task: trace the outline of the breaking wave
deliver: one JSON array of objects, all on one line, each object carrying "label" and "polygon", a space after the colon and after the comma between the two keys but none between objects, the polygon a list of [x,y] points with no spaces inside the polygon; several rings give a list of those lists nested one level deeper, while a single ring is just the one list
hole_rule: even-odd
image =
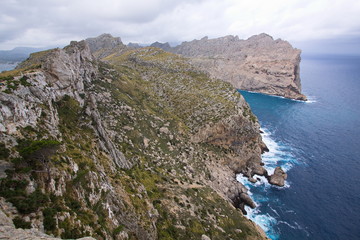
[{"label": "breaking wave", "polygon": [[[249,207],[244,207],[247,212],[247,217],[260,226],[266,233],[268,237],[274,240],[279,239],[280,234],[275,225],[282,224],[289,224],[290,227],[295,227],[286,222],[278,220],[279,216],[278,212],[270,206],[270,201],[279,201],[276,199],[271,199],[272,196],[266,194],[270,188],[284,189],[290,187],[290,183],[286,180],[285,187],[281,188],[270,185],[264,176],[253,175],[257,182],[255,183],[250,182],[246,177],[241,174],[238,174],[236,179],[249,189],[248,193],[255,202],[257,207],[254,210]],[[289,171],[297,162],[293,155],[291,154],[292,148],[279,141],[274,140],[271,133],[268,129],[262,128],[262,138],[267,147],[270,150],[262,155],[262,159],[265,168],[271,176],[277,166],[281,166],[285,171]],[[271,209],[271,214],[262,212],[260,207],[265,207]]]}]

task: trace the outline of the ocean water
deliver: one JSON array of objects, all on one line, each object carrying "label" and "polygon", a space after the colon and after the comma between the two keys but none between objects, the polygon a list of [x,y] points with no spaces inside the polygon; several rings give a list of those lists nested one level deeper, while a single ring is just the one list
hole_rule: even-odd
[{"label": "ocean water", "polygon": [[342,56],[303,57],[301,64],[301,75],[303,91],[309,98],[309,102],[301,102],[260,94],[240,91],[249,103],[253,111],[258,117],[264,131],[263,138],[271,151],[262,156],[266,167],[271,173],[276,165],[282,166],[289,173],[285,188],[270,186],[262,177],[256,184],[252,184],[239,174],[238,180],[244,183],[250,189],[250,193],[257,204],[257,208],[253,210],[249,209],[248,217],[260,225],[271,239],[291,240],[304,239],[328,239],[332,240],[343,239],[360,239],[360,57]]},{"label": "ocean water", "polygon": [[17,62],[15,63],[0,63],[0,72],[5,71],[11,70],[15,68],[18,63]]}]

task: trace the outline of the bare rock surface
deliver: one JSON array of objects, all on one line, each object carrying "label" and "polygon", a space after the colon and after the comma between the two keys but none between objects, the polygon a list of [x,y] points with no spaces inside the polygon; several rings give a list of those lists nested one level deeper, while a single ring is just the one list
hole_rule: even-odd
[{"label": "bare rock surface", "polygon": [[116,52],[121,52],[127,50],[127,46],[123,44],[120,37],[113,37],[112,35],[108,34],[102,34],[102,35],[92,38],[88,38],[85,40],[89,46],[90,49],[92,54],[94,54],[94,56],[98,58],[102,58],[114,53],[114,50],[118,51]]}]

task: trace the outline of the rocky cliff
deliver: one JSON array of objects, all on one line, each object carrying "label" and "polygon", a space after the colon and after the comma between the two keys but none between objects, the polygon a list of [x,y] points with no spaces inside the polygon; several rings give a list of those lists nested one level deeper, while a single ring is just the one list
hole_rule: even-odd
[{"label": "rocky cliff", "polygon": [[[288,42],[279,39],[275,40],[270,36],[266,34],[260,34],[251,37],[246,40],[242,40],[237,37],[229,36],[213,39],[209,39],[205,37],[200,40],[195,40],[188,42],[184,42],[178,46],[169,49],[167,46],[165,50],[182,55],[191,59],[192,63],[209,73],[213,77],[229,82],[235,87],[239,89],[258,92],[266,94],[275,95],[298,100],[306,100],[306,98],[301,92],[301,86],[299,73],[300,55],[301,51],[292,47]],[[158,47],[166,46],[157,43]]]},{"label": "rocky cliff", "polygon": [[56,237],[77,238],[88,236],[98,239],[264,239],[264,233],[254,224],[243,216],[240,210],[245,204],[254,205],[243,186],[235,180],[235,173],[242,172],[249,174],[267,174],[262,167],[260,154],[264,148],[259,131],[259,124],[242,96],[228,83],[212,78],[189,63],[188,59],[154,48],[128,49],[118,40],[105,35],[103,41],[96,39],[72,43],[63,49],[55,49],[33,54],[15,70],[0,74],[0,177],[1,212],[0,237],[7,238],[6,230],[14,227],[8,219],[18,228],[31,228],[35,235],[29,235],[29,239],[36,239],[40,231]]}]

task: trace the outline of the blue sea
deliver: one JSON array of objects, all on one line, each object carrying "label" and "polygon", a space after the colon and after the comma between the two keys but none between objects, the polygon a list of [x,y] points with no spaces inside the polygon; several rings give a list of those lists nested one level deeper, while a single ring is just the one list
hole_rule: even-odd
[{"label": "blue sea", "polygon": [[8,71],[14,69],[17,65],[18,63],[16,62],[14,63],[0,63],[0,72],[4,71]]},{"label": "blue sea", "polygon": [[257,184],[252,184],[238,174],[238,180],[242,182],[250,189],[250,193],[257,204],[257,208],[253,210],[246,208],[249,212],[248,217],[259,224],[271,239],[292,240],[312,239],[349,240],[360,239],[360,57],[348,56],[304,56],[301,63],[301,76],[303,92],[310,98],[308,102],[295,101],[266,95],[241,91],[260,121],[263,131],[263,138],[271,152],[263,154],[263,160],[267,169],[272,172],[275,166],[280,165],[287,171],[288,177],[285,188],[271,186],[261,177]]}]

